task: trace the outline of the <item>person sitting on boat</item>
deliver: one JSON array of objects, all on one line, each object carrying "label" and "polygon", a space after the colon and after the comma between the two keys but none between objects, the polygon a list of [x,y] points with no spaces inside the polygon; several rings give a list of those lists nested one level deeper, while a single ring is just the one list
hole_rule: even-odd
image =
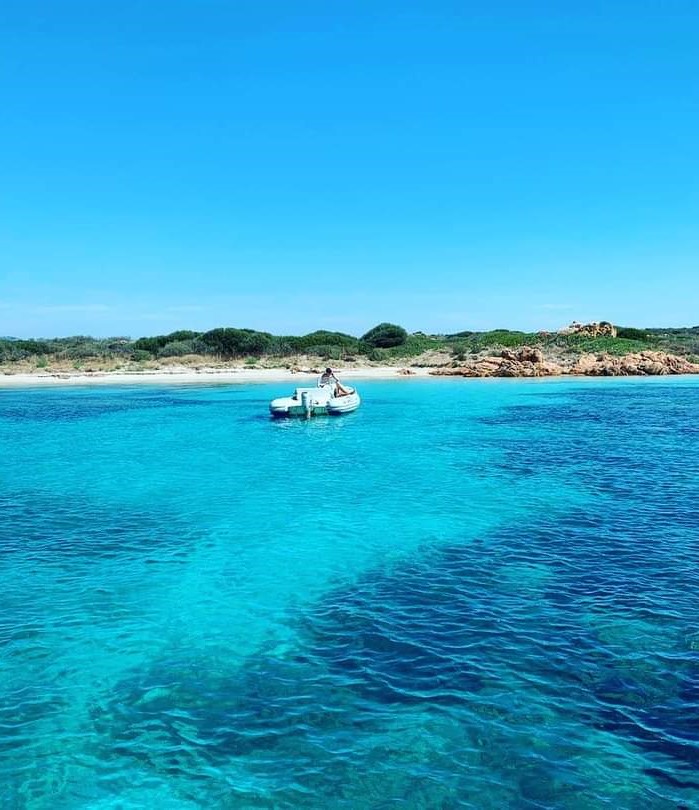
[{"label": "person sitting on boat", "polygon": [[329,385],[334,379],[335,385],[334,392],[335,396],[344,396],[352,393],[342,385],[333,372],[331,368],[328,367],[322,375],[320,379],[320,386]]}]

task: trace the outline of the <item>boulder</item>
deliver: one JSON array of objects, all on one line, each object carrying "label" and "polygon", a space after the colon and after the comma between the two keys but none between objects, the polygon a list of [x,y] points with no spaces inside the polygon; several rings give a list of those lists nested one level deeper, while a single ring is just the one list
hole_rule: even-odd
[{"label": "boulder", "polygon": [[521,362],[542,363],[544,358],[541,350],[540,349],[527,346],[523,346],[517,350],[507,349],[502,350],[501,354],[501,358],[512,362]]},{"label": "boulder", "polygon": [[544,359],[542,351],[540,349],[532,347],[524,346],[518,351],[518,360],[521,362],[528,362],[536,364],[542,363]]}]

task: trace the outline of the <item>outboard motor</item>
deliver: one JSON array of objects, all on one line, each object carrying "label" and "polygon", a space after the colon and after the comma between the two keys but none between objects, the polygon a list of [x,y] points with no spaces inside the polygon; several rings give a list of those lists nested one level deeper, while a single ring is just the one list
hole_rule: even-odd
[{"label": "outboard motor", "polygon": [[305,411],[305,417],[310,418],[312,414],[312,402],[310,394],[308,391],[303,391],[301,398],[301,403]]}]

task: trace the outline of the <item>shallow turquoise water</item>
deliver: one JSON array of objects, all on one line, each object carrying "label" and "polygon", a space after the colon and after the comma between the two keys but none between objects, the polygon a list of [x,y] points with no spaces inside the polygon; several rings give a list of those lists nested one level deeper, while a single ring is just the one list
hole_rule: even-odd
[{"label": "shallow turquoise water", "polygon": [[265,407],[280,385],[0,391],[0,805],[4,808],[449,808],[671,808],[699,806],[699,380],[679,378],[646,380],[522,381],[409,380],[362,383],[363,407],[353,415],[309,422],[270,422]]}]

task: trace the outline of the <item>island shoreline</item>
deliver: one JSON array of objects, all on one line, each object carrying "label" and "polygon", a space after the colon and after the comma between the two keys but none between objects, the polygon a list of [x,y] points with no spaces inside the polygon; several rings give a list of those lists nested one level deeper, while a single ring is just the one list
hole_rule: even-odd
[{"label": "island shoreline", "polygon": [[[217,369],[213,368],[197,370],[181,368],[135,371],[55,372],[38,371],[34,373],[21,372],[0,374],[0,389],[95,386],[110,385],[148,385],[179,384],[183,385],[281,383],[287,383],[292,386],[315,384],[320,374],[314,370],[292,370],[281,368],[265,368],[253,369],[243,368]],[[632,374],[606,375],[564,372],[532,374],[479,374],[463,373],[463,368],[382,366],[336,369],[336,373],[344,379],[353,381],[366,380],[387,381],[391,380],[438,379],[446,377],[473,380],[506,380],[598,379],[622,376],[628,378],[669,377],[691,377],[697,373],[648,374],[644,373]]]}]

